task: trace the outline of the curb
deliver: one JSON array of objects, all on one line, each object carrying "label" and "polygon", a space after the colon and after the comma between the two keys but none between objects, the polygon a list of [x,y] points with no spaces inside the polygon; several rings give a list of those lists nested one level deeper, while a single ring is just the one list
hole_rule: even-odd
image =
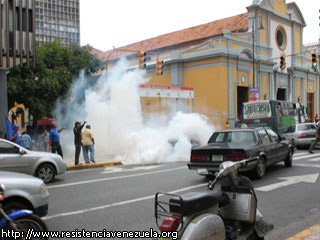
[{"label": "curb", "polygon": [[114,161],[116,162],[99,163],[95,163],[79,165],[75,165],[67,166],[67,171],[74,170],[78,170],[87,169],[103,167],[108,167],[118,165],[122,165],[121,161]]}]

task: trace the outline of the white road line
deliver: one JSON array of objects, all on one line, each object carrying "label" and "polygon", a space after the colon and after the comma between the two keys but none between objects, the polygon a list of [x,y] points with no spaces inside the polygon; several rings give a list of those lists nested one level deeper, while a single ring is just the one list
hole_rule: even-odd
[{"label": "white road line", "polygon": [[292,156],[296,157],[294,156],[299,156],[308,154],[310,153],[304,152],[301,152],[297,153],[293,153],[295,154]]},{"label": "white road line", "polygon": [[107,168],[100,174],[107,174],[112,173],[133,171],[146,170],[151,170],[157,168],[165,166],[163,165],[149,165],[145,166],[138,166],[131,168],[117,167]]},{"label": "white road line", "polygon": [[169,169],[162,170],[149,172],[140,173],[128,175],[120,176],[105,178],[96,179],[83,181],[76,182],[63,184],[47,186],[47,189],[50,189],[64,187],[78,185],[90,183],[100,182],[105,181],[109,181],[119,179],[134,177],[148,175],[152,174],[165,172],[174,171],[182,169],[187,169],[187,166],[182,166],[184,167],[181,167]]},{"label": "white road line", "polygon": [[313,158],[308,161],[310,162],[316,162],[320,161],[320,158]]},{"label": "white road line", "polygon": [[[104,205],[87,209],[74,211],[68,212],[63,213],[45,217],[41,218],[45,220],[56,218],[59,217],[62,217],[74,215],[81,214],[94,211],[101,210],[112,207],[124,205],[141,201],[152,199],[156,196],[154,195],[155,194],[143,197],[125,201],[114,203]],[[169,192],[169,193],[173,194],[186,191],[197,188],[207,186],[207,183],[203,184],[200,184],[184,188],[179,189]]]},{"label": "white road line", "polygon": [[316,157],[319,156],[320,156],[320,152],[319,154],[309,154],[304,156],[294,157],[292,158],[295,160],[301,160],[309,158],[311,159]]},{"label": "white road line", "polygon": [[294,164],[294,166],[303,167],[316,168],[320,168],[320,164],[314,164],[300,163],[296,163],[298,164]]}]

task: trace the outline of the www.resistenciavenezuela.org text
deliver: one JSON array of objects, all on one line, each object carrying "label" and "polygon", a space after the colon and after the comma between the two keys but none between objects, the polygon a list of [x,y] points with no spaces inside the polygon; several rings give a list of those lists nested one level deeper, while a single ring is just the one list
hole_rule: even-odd
[{"label": "www.resistenciavenezuela.org text", "polygon": [[125,238],[133,238],[131,239],[138,238],[172,238],[173,240],[178,239],[178,232],[164,232],[158,233],[160,232],[154,231],[152,228],[148,231],[109,231],[105,230],[99,231],[87,231],[83,229],[81,230],[76,229],[73,231],[53,231],[37,232],[32,229],[28,229],[26,233],[22,232],[18,232],[13,230],[7,229],[6,230],[2,229],[1,232],[1,238],[9,238],[18,239],[23,238],[28,239],[45,237],[50,238],[88,238],[92,239],[93,238],[97,239],[102,238],[100,239]]}]

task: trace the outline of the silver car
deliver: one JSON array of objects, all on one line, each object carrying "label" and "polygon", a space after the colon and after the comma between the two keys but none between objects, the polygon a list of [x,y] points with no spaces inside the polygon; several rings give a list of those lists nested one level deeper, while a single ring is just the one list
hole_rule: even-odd
[{"label": "silver car", "polygon": [[308,146],[312,143],[311,142],[315,140],[316,132],[316,125],[313,123],[300,123],[302,124],[297,124],[293,126],[289,127],[288,131],[282,135],[288,140],[291,141],[293,145],[299,147],[304,146]]},{"label": "silver car", "polygon": [[49,194],[45,185],[42,180],[29,175],[10,172],[0,171],[0,184],[4,184],[6,189],[5,194],[5,199],[3,203],[3,207],[5,211],[9,212],[18,209],[27,209],[32,210],[35,214],[39,216],[43,216],[47,214],[48,210],[48,202]]},{"label": "silver car", "polygon": [[6,171],[10,171],[29,174],[40,178],[46,183],[51,182],[55,177],[57,175],[65,173],[67,165],[66,164],[59,155],[51,153],[45,152],[30,151],[16,144],[6,140],[0,138],[0,170]]}]

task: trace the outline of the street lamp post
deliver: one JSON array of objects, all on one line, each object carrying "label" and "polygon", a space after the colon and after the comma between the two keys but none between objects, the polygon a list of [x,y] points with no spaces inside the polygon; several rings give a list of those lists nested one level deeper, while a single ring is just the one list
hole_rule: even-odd
[{"label": "street lamp post", "polygon": [[[253,89],[255,86],[255,43],[254,45],[255,40],[254,36],[255,32],[255,23],[256,15],[254,19],[253,17],[252,28],[252,34],[253,50]],[[258,29],[259,30],[263,30],[264,28],[262,24],[262,18],[260,24],[260,25]]]}]

